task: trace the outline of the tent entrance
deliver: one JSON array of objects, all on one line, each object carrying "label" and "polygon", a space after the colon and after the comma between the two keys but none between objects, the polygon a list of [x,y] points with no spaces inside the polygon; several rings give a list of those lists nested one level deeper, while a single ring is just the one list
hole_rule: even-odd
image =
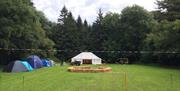
[{"label": "tent entrance", "polygon": [[92,60],[90,59],[83,59],[83,64],[92,64]]}]

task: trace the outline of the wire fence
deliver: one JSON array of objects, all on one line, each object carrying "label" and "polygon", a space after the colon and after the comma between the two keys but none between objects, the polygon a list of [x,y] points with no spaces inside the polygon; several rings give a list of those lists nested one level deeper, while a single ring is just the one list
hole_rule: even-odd
[{"label": "wire fence", "polygon": [[[41,57],[55,57],[55,55],[57,59],[62,61],[63,60],[68,60],[79,53],[84,52],[92,52],[96,54],[98,56],[102,58],[104,62],[112,62],[114,63],[120,59],[118,58],[129,58],[130,62],[134,62],[139,60],[140,56],[141,58],[147,56],[146,54],[150,55],[151,56],[150,60],[155,59],[155,60],[159,60],[159,58],[163,59],[164,60],[170,60],[168,59],[164,59],[162,58],[168,57],[173,59],[174,60],[178,60],[180,55],[180,52],[178,51],[149,51],[144,50],[138,51],[114,50],[95,50],[65,50],[47,49],[26,49],[8,48],[0,48],[0,64],[7,64],[12,61],[15,60],[21,60],[20,58],[24,57],[24,58],[28,56],[28,55],[32,55],[36,54]],[[6,60],[8,61],[4,63],[4,60]],[[143,55],[144,54],[146,55]]]},{"label": "wire fence", "polygon": [[37,51],[52,52],[84,52],[85,51],[99,53],[129,53],[132,54],[130,53],[136,54],[136,53],[140,54],[138,53],[143,54],[149,53],[164,54],[180,54],[180,52],[178,51],[154,51],[144,50],[138,51],[124,50],[101,50],[103,51],[97,50],[64,50],[50,49],[23,49],[9,48],[0,48],[0,50],[11,51]]}]

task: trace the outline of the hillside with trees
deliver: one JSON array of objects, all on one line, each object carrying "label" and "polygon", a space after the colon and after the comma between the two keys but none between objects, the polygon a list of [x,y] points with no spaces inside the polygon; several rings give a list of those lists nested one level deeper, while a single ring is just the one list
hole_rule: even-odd
[{"label": "hillside with trees", "polygon": [[[57,58],[62,62],[64,61],[69,62],[69,59],[79,53],[85,51],[91,51],[103,59],[105,63],[115,63],[120,58],[128,58],[130,63],[156,64],[177,66],[180,65],[180,0],[158,0],[156,3],[159,8],[155,11],[148,11],[142,7],[137,5],[128,6],[123,9],[120,14],[111,12],[103,13],[102,9],[99,9],[96,20],[92,24],[88,24],[87,20],[82,20],[80,15],[76,20],[71,11],[68,10],[65,5],[59,12],[57,23],[50,22],[44,15],[42,12],[36,10],[33,4],[30,0],[0,0],[0,49],[0,64],[6,64],[11,61],[22,58],[30,54],[35,54],[39,55],[43,57]],[[37,51],[21,51],[3,50],[6,49],[33,49]]]}]

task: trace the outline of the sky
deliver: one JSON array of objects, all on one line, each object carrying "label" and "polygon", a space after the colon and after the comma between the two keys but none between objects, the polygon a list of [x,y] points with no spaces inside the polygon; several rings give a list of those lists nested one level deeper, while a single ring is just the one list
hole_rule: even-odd
[{"label": "sky", "polygon": [[156,3],[155,5],[156,0],[32,0],[33,3],[37,10],[44,12],[45,16],[51,21],[53,22],[57,22],[58,17],[63,6],[65,5],[69,11],[71,11],[75,19],[80,15],[83,21],[85,18],[88,22],[90,24],[96,20],[97,15],[99,8],[101,8],[104,14],[108,12],[110,12],[121,13],[122,9],[128,6],[133,6],[131,5],[135,4],[139,5],[145,8],[146,10],[151,11],[156,9],[157,8]]}]

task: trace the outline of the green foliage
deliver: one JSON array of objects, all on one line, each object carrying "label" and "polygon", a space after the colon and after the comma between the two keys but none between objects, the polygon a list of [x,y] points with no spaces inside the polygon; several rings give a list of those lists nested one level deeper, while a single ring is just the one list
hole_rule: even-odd
[{"label": "green foliage", "polygon": [[[30,1],[30,0],[25,1],[23,0],[7,0],[5,1],[0,1],[0,13],[1,11],[0,18],[0,33],[1,39],[0,44],[0,48],[18,48],[22,49],[27,48],[39,49],[37,48],[48,49],[52,49],[52,48],[54,44],[46,35],[45,32],[41,26],[41,25],[36,14],[36,10],[35,9]],[[9,60],[5,59],[1,60],[3,63],[7,63],[8,61],[12,61],[18,58],[25,57],[21,55],[30,54],[28,53],[23,53],[17,52],[16,55],[8,54],[10,52],[4,52],[0,54],[2,55],[6,54],[7,59],[8,57],[12,58]],[[44,52],[42,55],[46,55]]]},{"label": "green foliage", "polygon": [[88,25],[86,20],[83,21],[79,15],[75,20],[71,12],[67,10],[65,6],[61,9],[57,24],[47,20],[43,13],[35,9],[32,4],[31,0],[5,0],[0,2],[0,48],[4,48],[37,49],[42,49],[46,50],[51,49],[57,49],[62,51],[53,52],[41,51],[33,51],[29,52],[19,51],[10,51],[0,50],[0,57],[1,63],[7,63],[11,60],[17,59],[25,57],[30,54],[38,54],[44,57],[54,57],[55,53],[57,58],[63,61],[68,60],[77,54],[82,51],[100,51],[95,53],[107,62],[111,63],[115,63],[119,58],[125,57],[129,58],[130,63],[136,62],[140,62],[139,59],[144,63],[154,63],[172,65],[179,65],[179,55],[176,53],[168,53],[166,54],[150,52],[145,54],[135,53],[121,53],[116,51],[147,51],[176,52],[180,52],[179,45],[180,27],[179,0],[157,0],[158,10],[156,11],[149,12],[142,7],[135,5],[126,7],[122,10],[121,14],[114,13],[110,13],[104,14],[100,8],[98,14],[96,21],[92,25]]},{"label": "green foliage", "polygon": [[120,19],[121,23],[121,29],[124,31],[122,35],[125,43],[123,49],[125,50],[129,50],[133,51],[141,49],[142,42],[144,38],[145,38],[147,33],[148,33],[152,30],[153,24],[154,23],[152,15],[147,11],[141,7],[136,5],[135,5],[131,7],[128,7],[122,10],[121,21]]},{"label": "green foliage", "polygon": [[[147,38],[145,40],[144,48],[142,49],[150,51],[155,51],[157,52],[152,52],[147,54],[143,54],[141,58],[143,62],[148,63],[155,63],[169,65],[180,65],[180,61],[179,60],[180,58],[179,53],[180,49],[179,48],[180,44],[179,39],[180,33],[179,29],[180,25],[179,18],[180,20],[180,9],[179,5],[180,1],[178,0],[162,0],[160,1],[158,0],[157,3],[159,10],[153,12],[154,15],[156,20],[160,22],[153,27],[155,27],[152,32],[149,33]],[[162,53],[157,53],[160,52]]]},{"label": "green foliage", "polygon": [[105,37],[105,36],[102,23],[103,19],[103,14],[101,9],[99,9],[98,16],[95,22],[93,23],[91,33],[90,31],[91,40],[90,38],[91,46],[92,49],[90,50],[95,50],[99,51],[103,50],[102,42],[103,44]]},{"label": "green foliage", "polygon": [[169,21],[175,21],[176,19],[180,19],[180,0],[157,0],[158,9],[160,10],[154,12],[156,13],[154,14],[156,19],[158,20],[162,20],[165,19]]},{"label": "green foliage", "polygon": [[[103,50],[107,51],[120,50],[121,50],[121,45],[122,45],[121,41],[122,37],[120,32],[122,31],[120,30],[119,29],[120,22],[119,24],[120,19],[120,15],[115,13],[108,13],[108,15],[107,13],[103,19],[103,23],[102,23],[104,31],[103,29],[104,34],[105,32],[105,38],[106,36],[105,40],[102,45],[103,45],[102,48],[103,46]],[[118,58],[118,56],[119,58],[121,54],[117,53],[118,52],[114,53],[113,52],[111,53],[104,53],[104,54],[103,58],[108,62],[114,63]]]},{"label": "green foliage", "polygon": [[[77,22],[77,26],[78,30],[82,30],[81,29],[83,25],[82,24],[82,20],[80,16],[78,16]],[[86,21],[86,23],[87,23],[87,22]]]},{"label": "green foliage", "polygon": [[87,20],[84,20],[84,27],[86,27],[87,29],[88,25]]},{"label": "green foliage", "polygon": [[[60,50],[66,50],[58,53],[57,57],[64,60],[68,60],[69,59],[80,51],[112,51],[110,52],[95,52],[95,54],[99,56],[105,60],[105,62],[114,63],[120,58],[125,57],[129,58],[130,63],[137,62],[141,59],[146,58],[153,61],[148,61],[144,60],[140,62],[152,62],[161,63],[153,59],[155,59],[159,58],[152,53],[148,53],[148,55],[143,55],[136,53],[137,54],[129,53],[118,53],[117,51],[144,51],[142,50],[149,51],[157,51],[158,49],[155,48],[154,45],[159,45],[160,43],[167,43],[167,41],[164,41],[152,42],[152,40],[148,41],[149,36],[150,36],[155,30],[158,34],[159,30],[164,30],[160,24],[154,20],[152,14],[140,6],[134,5],[133,6],[123,9],[121,14],[111,13],[107,13],[103,18],[103,14],[100,8],[98,15],[98,16],[96,20],[90,28],[89,29],[86,20],[85,20],[83,25],[80,15],[78,18],[76,22],[71,13],[64,7],[61,12],[57,29],[54,33],[54,40],[56,44],[56,48]],[[163,39],[163,37],[160,37],[152,36],[152,37],[155,41]],[[170,43],[170,44],[175,41],[177,41],[178,40],[174,38],[175,40]],[[169,26],[169,22],[168,24],[163,26]],[[163,48],[164,47],[159,46],[159,48]],[[165,40],[167,36],[164,36]],[[167,49],[169,47],[167,47],[163,49]],[[165,60],[160,58],[159,60]],[[162,44],[162,46],[166,45]],[[112,52],[115,50],[116,52]]]},{"label": "green foliage", "polygon": [[77,27],[76,22],[73,17],[71,12],[68,12],[68,11],[65,6],[64,6],[62,10],[61,11],[60,16],[58,20],[58,23],[56,29],[53,34],[53,38],[52,38],[55,42],[56,43],[55,48],[57,48],[59,50],[67,50],[64,52],[59,52],[57,53],[57,57],[62,60],[68,60],[68,58],[74,54],[72,53],[69,54],[69,52],[72,50],[77,50],[78,44],[77,45],[78,36],[76,36],[78,31],[77,32]]},{"label": "green foliage", "polygon": [[[103,43],[103,50],[109,51],[113,50],[126,51],[141,51],[141,49],[143,45],[143,41],[148,33],[153,30],[153,26],[155,22],[153,19],[152,15],[147,11],[141,7],[136,5],[129,7],[127,7],[122,10],[122,14],[120,15],[115,13],[111,13],[107,14],[106,15],[103,19],[103,31],[105,38],[104,37],[105,41]],[[116,62],[116,60],[122,57],[128,57],[131,63],[139,60],[139,58],[138,58],[140,54],[125,54],[114,52],[111,53],[105,53],[107,54],[102,57],[107,57],[106,61],[107,60],[112,60],[109,62]]]},{"label": "green foliage", "polygon": [[[126,7],[126,8],[122,10],[122,13],[120,21],[121,37],[121,50],[129,51],[142,51],[143,41],[146,37],[147,34],[152,31],[152,30],[154,26],[155,21],[154,21],[152,16],[148,11],[141,7],[136,5],[131,6],[133,7]],[[139,60],[139,55],[141,54],[133,54],[129,53],[131,54],[125,54],[124,56],[128,57],[130,61],[131,62],[135,62]]]},{"label": "green foliage", "polygon": [[39,11],[36,12],[38,21],[41,23],[41,27],[45,30],[47,36],[50,37],[52,36],[52,32],[55,28],[56,27],[56,23],[54,23],[48,20],[45,16],[43,12]]},{"label": "green foliage", "polygon": [[[150,55],[146,54],[145,56],[153,57],[157,59],[153,59],[155,63],[156,62],[157,62],[161,64],[172,65],[180,65],[180,60],[179,62],[180,57],[178,53],[176,53],[180,51],[179,45],[180,47],[180,41],[179,43],[180,35],[180,21],[178,20],[177,20],[173,22],[164,21],[160,22],[160,23],[157,28],[157,30],[152,31],[148,36],[145,41],[145,49],[152,50],[161,51],[166,53],[159,54],[157,53],[153,53]],[[148,59],[146,59],[146,61],[150,61],[153,62],[152,60]]]}]

